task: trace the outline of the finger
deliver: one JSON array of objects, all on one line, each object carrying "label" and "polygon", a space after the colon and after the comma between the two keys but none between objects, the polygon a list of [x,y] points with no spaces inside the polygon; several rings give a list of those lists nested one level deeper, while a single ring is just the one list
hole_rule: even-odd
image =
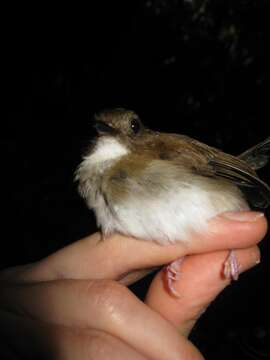
[{"label": "finger", "polygon": [[201,253],[202,245],[202,240],[204,243],[203,248],[205,252],[210,251],[229,249],[245,248],[256,244],[262,240],[266,233],[268,225],[265,217],[262,212],[248,211],[241,211],[239,212],[226,212],[210,220],[208,229],[203,236],[200,234],[194,234],[192,243],[190,247],[192,248],[192,253]]},{"label": "finger", "polygon": [[124,275],[139,269],[150,268],[166,264],[186,254],[207,252],[224,249],[241,248],[254,245],[262,239],[266,232],[267,228],[267,223],[265,218],[262,213],[252,212],[241,212],[239,213],[226,213],[211,220],[207,231],[201,234],[191,234],[189,241],[183,242],[180,241],[175,244],[163,246],[151,241],[145,241],[127,237],[117,234],[107,238],[103,241],[100,240],[100,234],[98,233],[76,242],[57,252],[40,262],[11,274],[6,273],[6,278],[13,279],[17,281],[43,281],[59,279],[112,279],[117,280],[121,279]]},{"label": "finger", "polygon": [[119,339],[104,332],[96,330],[91,330],[89,331],[85,330],[83,331],[79,331],[79,337],[76,330],[76,334],[72,333],[65,337],[65,345],[62,358],[64,360],[85,359],[105,360],[103,359],[117,360],[121,359],[142,360],[146,360],[146,357],[142,354],[141,354],[130,346]]},{"label": "finger", "polygon": [[105,332],[121,340],[148,358],[159,359],[176,359],[181,358],[183,352],[194,354],[194,359],[201,359],[200,355],[194,346],[183,337],[181,337],[170,323],[139,300],[125,287],[113,281],[76,281],[67,280],[63,281],[46,282],[24,286],[14,286],[4,289],[0,302],[2,306],[16,312],[21,315],[28,315],[35,319],[63,326],[97,330]]},{"label": "finger", "polygon": [[[180,297],[176,298],[170,295],[168,291],[164,288],[164,281],[162,271],[158,273],[151,285],[146,298],[146,303],[153,309],[158,312],[178,328],[182,334],[188,334],[200,315],[204,312],[208,305],[231,281],[222,276],[222,269],[221,265],[225,260],[228,255],[228,251],[218,251],[216,252],[187,256],[181,265],[181,269],[179,281],[174,282],[174,287]],[[254,266],[259,262],[260,254],[257,245],[250,248],[237,250],[236,253],[237,259],[240,265],[240,272],[246,271]]]},{"label": "finger", "polygon": [[0,331],[1,337],[4,342],[0,349],[0,354],[1,358],[10,359],[50,359],[54,358],[68,360],[72,360],[76,359],[85,360],[89,359],[102,360],[106,358],[115,359],[121,358],[126,359],[142,360],[147,358],[119,339],[100,331],[93,330],[72,329],[72,328],[48,324],[24,317],[19,317],[14,314],[0,311],[1,328]]},{"label": "finger", "polygon": [[126,274],[122,274],[124,275],[117,281],[121,284],[128,286],[140,280],[151,273],[158,269],[160,267],[152,267],[154,268],[138,270],[132,271]]},{"label": "finger", "polygon": [[[60,346],[60,339],[54,331],[55,327],[52,327],[45,323],[39,322],[35,320],[19,316],[9,311],[0,310],[0,319],[1,323],[0,332],[1,338],[5,345],[4,349],[1,346],[0,353],[0,357],[7,359],[38,359],[55,358],[56,356],[58,346]],[[14,357],[4,357],[2,353],[7,353],[6,349]],[[58,334],[65,330],[58,327]]]},{"label": "finger", "polygon": [[[62,357],[66,360],[82,359],[83,357],[79,356],[82,352],[82,348],[85,356],[83,359],[89,359],[101,360],[108,359],[117,360],[121,359],[142,360],[146,360],[146,357],[138,352],[138,351],[119,339],[107,333],[101,331],[96,330],[84,331],[79,338],[77,335],[75,339],[72,343],[68,338],[67,343],[72,344],[73,356],[71,356],[69,350],[70,345],[65,349],[68,357]],[[74,352],[74,341],[76,346],[75,350]],[[74,334],[71,335],[74,337]]]}]

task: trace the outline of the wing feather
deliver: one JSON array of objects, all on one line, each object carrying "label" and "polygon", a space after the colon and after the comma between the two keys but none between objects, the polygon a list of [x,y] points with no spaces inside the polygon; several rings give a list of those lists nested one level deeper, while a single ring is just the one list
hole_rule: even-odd
[{"label": "wing feather", "polygon": [[206,164],[202,167],[208,176],[227,179],[228,181],[232,182],[241,188],[241,190],[245,193],[249,200],[254,206],[265,207],[270,206],[270,187],[265,182],[260,179],[254,170],[253,165],[247,162],[241,157],[232,156],[217,149],[207,146],[196,141],[192,141],[193,144],[206,159]]},{"label": "wing feather", "polygon": [[270,145],[270,138],[267,139],[252,150],[246,152],[239,156],[235,156],[225,153],[220,150],[202,143],[187,136],[176,134],[171,134],[155,133],[154,138],[155,149],[157,154],[161,153],[160,158],[172,161],[176,164],[189,168],[195,174],[218,179],[225,179],[237,185],[243,192],[251,204],[257,207],[266,207],[270,205],[270,189],[268,185],[260,179],[255,171],[259,166],[259,161],[267,161],[264,157]]}]

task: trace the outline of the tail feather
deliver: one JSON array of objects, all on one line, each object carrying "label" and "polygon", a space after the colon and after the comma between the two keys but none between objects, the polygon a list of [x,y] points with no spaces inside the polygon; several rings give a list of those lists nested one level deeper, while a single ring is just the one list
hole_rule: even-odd
[{"label": "tail feather", "polygon": [[270,155],[270,137],[269,137],[262,142],[254,146],[246,151],[240,155],[238,157],[248,163],[251,167],[252,169],[257,170],[263,167],[268,163]]}]

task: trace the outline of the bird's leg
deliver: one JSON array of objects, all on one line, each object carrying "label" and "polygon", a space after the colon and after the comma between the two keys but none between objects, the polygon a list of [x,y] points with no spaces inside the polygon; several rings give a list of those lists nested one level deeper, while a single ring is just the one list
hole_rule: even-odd
[{"label": "bird's leg", "polygon": [[234,280],[237,280],[239,276],[239,272],[240,266],[237,260],[234,250],[230,250],[229,254],[224,264],[223,273],[224,277],[228,279],[230,278]]},{"label": "bird's leg", "polygon": [[[181,275],[181,266],[183,261],[185,257],[182,257],[174,261],[164,268],[165,280],[165,285],[170,294],[179,299],[180,295],[174,287],[174,283],[180,279]],[[229,254],[224,264],[223,273],[224,277],[228,279],[230,278],[234,280],[237,280],[239,276],[239,272],[240,266],[237,260],[237,258],[234,250],[230,250]]]},{"label": "bird's leg", "polygon": [[177,298],[181,297],[180,296],[180,295],[174,287],[174,282],[178,281],[180,279],[181,271],[181,265],[184,259],[184,256],[174,261],[164,268],[165,278],[165,285],[170,294]]}]

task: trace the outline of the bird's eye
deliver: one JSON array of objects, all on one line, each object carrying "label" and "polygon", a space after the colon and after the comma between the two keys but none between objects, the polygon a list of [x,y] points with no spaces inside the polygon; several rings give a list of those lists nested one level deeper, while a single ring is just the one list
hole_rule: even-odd
[{"label": "bird's eye", "polygon": [[132,130],[134,134],[137,134],[140,130],[141,126],[139,120],[135,118],[131,120],[131,125],[130,125]]}]

